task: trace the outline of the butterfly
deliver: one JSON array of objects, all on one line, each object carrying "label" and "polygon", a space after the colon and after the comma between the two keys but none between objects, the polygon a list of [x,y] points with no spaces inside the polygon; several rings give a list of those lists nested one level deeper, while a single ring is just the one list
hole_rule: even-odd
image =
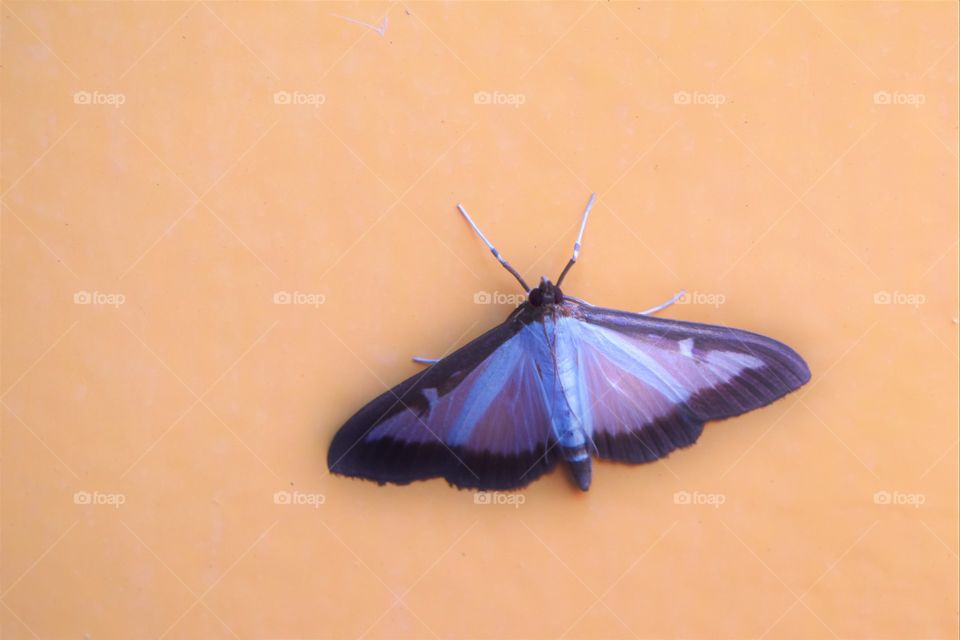
[{"label": "butterfly", "polygon": [[653,317],[684,294],[639,314],[604,308],[564,294],[560,285],[579,257],[585,225],[596,198],[594,193],[586,206],[572,255],[555,284],[545,277],[532,289],[483,234],[460,203],[456,207],[498,261],[518,280],[527,297],[504,322],[440,360],[414,359],[429,366],[368,403],[338,430],[328,450],[328,468],[336,474],[398,485],[440,476],[456,487],[503,491],[523,487],[564,461],[575,485],[585,492],[591,484],[593,458],[636,464],[656,460],[697,441],[705,422],[733,417],[766,405],[805,384],[810,378],[809,366],[793,349],[769,337],[733,328]]}]

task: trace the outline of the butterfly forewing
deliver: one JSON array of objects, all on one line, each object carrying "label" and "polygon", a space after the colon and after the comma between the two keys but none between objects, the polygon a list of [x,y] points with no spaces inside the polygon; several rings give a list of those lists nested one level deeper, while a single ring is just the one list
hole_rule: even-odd
[{"label": "butterfly forewing", "polygon": [[644,462],[664,456],[674,449],[692,444],[702,431],[704,422],[733,416],[764,406],[804,384],[811,376],[803,359],[786,345],[761,335],[731,328],[662,319],[567,302],[561,329],[570,333],[576,348],[577,368],[580,374],[579,393],[589,400],[580,416],[601,457],[628,462]]},{"label": "butterfly forewing", "polygon": [[509,320],[418,375],[413,376],[371,402],[345,424],[333,441],[328,456],[328,465],[334,473],[402,484],[423,478],[443,477],[456,486],[490,489],[507,489],[523,486],[547,471],[557,460],[545,454],[551,446],[550,406],[538,372],[549,356],[546,343],[532,326]]}]

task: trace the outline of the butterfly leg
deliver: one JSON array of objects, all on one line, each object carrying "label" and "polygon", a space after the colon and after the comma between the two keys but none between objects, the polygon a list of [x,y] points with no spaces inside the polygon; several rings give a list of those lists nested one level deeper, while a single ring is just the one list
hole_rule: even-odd
[{"label": "butterfly leg", "polygon": [[685,290],[682,289],[669,300],[661,304],[651,308],[644,311],[639,312],[640,315],[649,315],[660,311],[670,306],[679,300],[683,296],[685,295]]},{"label": "butterfly leg", "polygon": [[412,357],[412,361],[420,364],[431,365],[440,361],[438,359],[434,359],[419,357]]}]

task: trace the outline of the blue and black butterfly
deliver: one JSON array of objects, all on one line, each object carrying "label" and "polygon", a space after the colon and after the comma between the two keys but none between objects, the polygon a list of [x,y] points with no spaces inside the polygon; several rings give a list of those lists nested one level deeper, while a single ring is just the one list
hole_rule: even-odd
[{"label": "blue and black butterfly", "polygon": [[564,294],[559,286],[579,256],[583,232],[596,196],[591,196],[583,216],[572,256],[554,285],[545,277],[532,289],[486,238],[460,204],[457,208],[498,260],[519,281],[528,298],[501,324],[445,358],[435,361],[419,359],[430,367],[375,398],[344,424],[331,442],[327,462],[332,473],[400,484],[439,476],[460,488],[513,489],[523,487],[564,460],[581,490],[590,488],[592,457],[627,463],[650,462],[697,441],[705,422],[735,416],[768,404],[805,384],[811,377],[806,363],[793,349],[771,338],[732,328],[658,318],[651,315],[676,301],[682,294],[646,312],[632,313],[598,307]]}]

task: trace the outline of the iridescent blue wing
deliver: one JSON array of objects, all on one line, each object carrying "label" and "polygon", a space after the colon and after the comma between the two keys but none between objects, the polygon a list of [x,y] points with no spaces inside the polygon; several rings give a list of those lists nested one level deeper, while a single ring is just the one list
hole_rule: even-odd
[{"label": "iridescent blue wing", "polygon": [[766,405],[805,384],[811,376],[806,363],[793,349],[771,338],[732,328],[671,320],[601,308],[567,301],[557,330],[567,334],[576,357],[578,403],[582,427],[591,435],[599,457],[633,463],[644,462],[663,457],[673,450],[696,442],[706,421],[732,417]]},{"label": "iridescent blue wing", "polygon": [[550,363],[549,351],[540,323],[522,324],[512,318],[432,366],[376,398],[345,423],[335,436],[328,453],[328,467],[333,473],[369,479],[381,483],[405,484],[418,479],[441,477],[460,488],[507,489],[522,487],[552,468],[557,459],[546,454],[552,447],[550,407],[539,372]]}]

